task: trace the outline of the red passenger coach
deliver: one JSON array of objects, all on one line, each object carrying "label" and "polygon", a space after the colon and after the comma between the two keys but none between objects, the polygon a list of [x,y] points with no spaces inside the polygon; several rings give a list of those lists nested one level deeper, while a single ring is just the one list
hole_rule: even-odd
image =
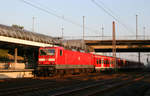
[{"label": "red passenger coach", "polygon": [[94,55],[94,62],[95,68],[97,71],[101,71],[113,69],[114,65],[113,62],[114,58],[112,57],[105,56],[101,55]]},{"label": "red passenger coach", "polygon": [[93,59],[92,60],[93,56],[93,55],[89,53],[84,53],[76,51],[68,50],[67,50],[62,47],[43,47],[45,48],[40,48],[39,51],[39,64],[38,66],[40,70],[43,69],[45,71],[54,72],[58,72],[63,71],[63,72],[67,70],[72,71],[80,70],[81,71],[90,71],[94,70]]}]

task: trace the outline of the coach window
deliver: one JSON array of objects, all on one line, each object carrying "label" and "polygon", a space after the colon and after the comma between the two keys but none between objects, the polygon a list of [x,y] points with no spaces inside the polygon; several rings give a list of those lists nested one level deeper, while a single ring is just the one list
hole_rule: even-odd
[{"label": "coach window", "polygon": [[98,65],[99,62],[98,59],[96,60]]},{"label": "coach window", "polygon": [[105,60],[105,64],[107,64],[107,60]]},{"label": "coach window", "polygon": [[112,60],[110,59],[109,64],[111,67],[112,61]]},{"label": "coach window", "polygon": [[99,64],[101,64],[101,59],[99,59]]},{"label": "coach window", "polygon": [[62,54],[62,50],[60,50],[60,56],[62,56],[63,52]]},{"label": "coach window", "polygon": [[106,60],[104,60],[104,64],[106,64]]},{"label": "coach window", "polygon": [[119,64],[119,62],[120,61],[116,60],[116,64]]},{"label": "coach window", "polygon": [[107,64],[109,64],[109,60],[107,60]]},{"label": "coach window", "polygon": [[106,60],[106,64],[108,64],[108,60]]}]

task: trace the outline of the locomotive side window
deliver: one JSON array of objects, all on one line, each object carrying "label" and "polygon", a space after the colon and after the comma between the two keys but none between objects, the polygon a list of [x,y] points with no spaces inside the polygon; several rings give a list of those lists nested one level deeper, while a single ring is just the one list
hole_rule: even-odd
[{"label": "locomotive side window", "polygon": [[40,56],[46,55],[46,51],[42,49],[41,51],[40,49]]},{"label": "locomotive side window", "polygon": [[64,55],[62,54],[62,50],[60,50],[60,56]]}]

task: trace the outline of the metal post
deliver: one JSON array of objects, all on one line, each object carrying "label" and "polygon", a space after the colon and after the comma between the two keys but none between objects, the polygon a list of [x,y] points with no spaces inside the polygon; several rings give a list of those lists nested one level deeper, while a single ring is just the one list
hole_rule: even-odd
[{"label": "metal post", "polygon": [[136,15],[136,41],[138,38],[138,15]]},{"label": "metal post", "polygon": [[34,23],[35,17],[32,17],[32,21],[33,19],[32,24],[32,32],[34,32]]},{"label": "metal post", "polygon": [[64,39],[63,34],[64,36],[63,30],[64,32],[63,24],[61,29],[62,31],[62,41]]},{"label": "metal post", "polygon": [[85,37],[84,38],[85,30],[85,20],[84,22],[85,16],[83,16],[83,43],[82,41],[83,45],[83,46],[82,46],[84,50],[84,41]]},{"label": "metal post", "polygon": [[14,59],[14,65],[13,63],[12,68],[15,68],[15,64],[17,64],[17,57],[18,51],[16,47],[15,49],[14,52],[15,50]]},{"label": "metal post", "polygon": [[104,33],[104,29],[103,24],[101,29],[102,31],[102,41],[103,39]]},{"label": "metal post", "polygon": [[145,29],[146,29],[144,25],[143,29],[144,41],[145,39]]},{"label": "metal post", "polygon": [[112,48],[113,54],[114,59],[115,57],[113,64],[114,62],[115,69],[117,69],[116,58],[116,42],[115,29],[115,22],[113,20],[113,27],[112,40],[113,38],[112,42],[112,46],[113,50]]},{"label": "metal post", "polygon": [[139,51],[138,53],[138,58],[139,64],[141,61],[141,57],[140,59],[141,55]]}]

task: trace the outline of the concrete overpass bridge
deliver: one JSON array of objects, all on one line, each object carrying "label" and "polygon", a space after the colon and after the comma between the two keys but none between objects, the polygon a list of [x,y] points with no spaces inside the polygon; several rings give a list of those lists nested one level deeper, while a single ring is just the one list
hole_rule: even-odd
[{"label": "concrete overpass bridge", "polygon": [[[150,36],[139,35],[137,40],[136,37],[137,36],[120,36],[116,37],[116,51],[119,52],[150,52]],[[85,38],[84,42],[86,46],[90,48],[91,51],[100,52],[112,52],[112,36],[102,36],[104,37],[98,36],[85,36]],[[73,42],[83,42],[82,39],[82,37],[76,36],[78,37],[73,37],[69,36],[71,37],[67,36],[69,37],[65,37],[70,43],[71,44]]]},{"label": "concrete overpass bridge", "polygon": [[[150,40],[116,40],[116,52],[150,52]],[[112,52],[112,40],[85,40],[85,44],[91,48],[96,52]]]}]

